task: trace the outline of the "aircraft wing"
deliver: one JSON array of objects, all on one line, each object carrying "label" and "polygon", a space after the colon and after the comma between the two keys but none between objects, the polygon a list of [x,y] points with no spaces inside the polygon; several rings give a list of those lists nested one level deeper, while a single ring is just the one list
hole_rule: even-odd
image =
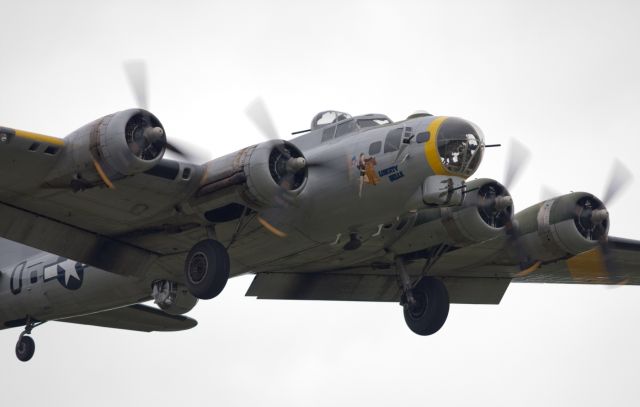
[{"label": "aircraft wing", "polygon": [[[440,277],[447,286],[451,303],[480,304],[498,304],[511,282],[526,283],[619,284],[640,285],[640,241],[609,237],[608,270],[601,253],[597,250],[592,250],[573,257],[545,264],[524,276],[517,266],[501,263],[499,253],[504,247],[504,241],[497,239],[446,253],[428,274]],[[335,269],[322,272],[298,272],[290,270],[257,274],[245,295],[262,299],[317,300],[398,302],[401,295],[397,276],[390,263],[385,264],[386,258],[377,258],[365,263],[345,269]],[[421,272],[423,262],[414,261],[407,264],[408,271],[415,276]],[[618,277],[612,279],[611,273]]]},{"label": "aircraft wing", "polygon": [[64,322],[87,325],[144,332],[163,331],[178,331],[190,329],[197,325],[197,321],[189,317],[170,315],[158,309],[139,304],[126,307],[82,316],[59,320],[59,322]]},{"label": "aircraft wing", "polygon": [[[55,177],[62,160],[71,160],[70,155],[77,154],[75,147],[58,138],[23,131],[0,127],[0,232],[0,236],[44,251],[54,253],[110,271],[126,274],[146,271],[160,256],[188,250],[197,238],[192,236],[181,244],[182,233],[188,233],[198,229],[200,220],[180,209],[179,205],[199,187],[202,166],[163,159],[151,170],[134,174],[114,181],[111,188],[98,178],[84,187],[74,188],[68,174],[63,182]],[[163,244],[141,245],[126,238],[132,232],[170,236]],[[85,173],[79,168],[78,174]]]}]

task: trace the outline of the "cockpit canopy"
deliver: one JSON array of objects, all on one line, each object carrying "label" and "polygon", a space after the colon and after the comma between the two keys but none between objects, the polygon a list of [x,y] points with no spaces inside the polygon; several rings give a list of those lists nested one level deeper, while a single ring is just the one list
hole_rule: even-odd
[{"label": "cockpit canopy", "polygon": [[441,161],[445,169],[451,173],[467,177],[472,175],[476,170],[480,164],[484,150],[484,138],[480,129],[473,124],[465,120],[453,117],[449,117],[442,122],[437,132],[437,146]]},{"label": "cockpit canopy", "polygon": [[313,119],[311,123],[311,128],[312,130],[320,128],[352,117],[350,114],[342,112],[329,110],[327,111],[323,111],[317,114]]}]

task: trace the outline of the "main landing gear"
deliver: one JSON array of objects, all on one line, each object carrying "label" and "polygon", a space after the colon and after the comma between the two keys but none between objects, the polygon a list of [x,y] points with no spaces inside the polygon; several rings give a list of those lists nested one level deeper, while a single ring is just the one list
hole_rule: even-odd
[{"label": "main landing gear", "polygon": [[33,357],[35,350],[35,343],[32,337],[26,335],[30,335],[32,330],[36,327],[44,323],[45,322],[34,322],[31,318],[27,318],[27,322],[24,331],[20,335],[15,348],[16,356],[20,361],[25,362],[29,361]]},{"label": "main landing gear", "polygon": [[401,302],[404,312],[405,321],[408,327],[415,333],[419,335],[425,336],[433,334],[439,330],[444,324],[447,318],[449,310],[449,298],[447,288],[441,280],[433,277],[422,277],[417,282],[412,284],[406,270],[402,259],[398,258],[395,263],[399,273],[403,291]]},{"label": "main landing gear", "polygon": [[185,277],[186,285],[192,295],[200,299],[211,299],[215,297],[222,291],[226,284],[229,277],[230,267],[229,257],[227,251],[223,245],[217,241],[209,239],[197,243],[190,251],[185,262]]}]

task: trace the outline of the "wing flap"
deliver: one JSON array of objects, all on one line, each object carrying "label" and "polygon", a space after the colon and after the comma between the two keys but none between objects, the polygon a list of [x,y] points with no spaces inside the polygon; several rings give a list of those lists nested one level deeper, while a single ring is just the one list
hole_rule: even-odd
[{"label": "wing flap", "polygon": [[144,332],[163,331],[178,331],[190,329],[197,325],[197,321],[191,318],[184,316],[177,316],[168,314],[158,309],[139,304],[83,316],[59,320],[59,322],[64,322],[87,325]]},{"label": "wing flap", "polygon": [[[396,275],[377,275],[337,273],[259,273],[255,277],[246,295],[263,299],[350,301],[399,302],[401,293]],[[443,281],[447,287],[451,302],[463,304],[499,304],[510,282],[509,278],[442,277]]]}]

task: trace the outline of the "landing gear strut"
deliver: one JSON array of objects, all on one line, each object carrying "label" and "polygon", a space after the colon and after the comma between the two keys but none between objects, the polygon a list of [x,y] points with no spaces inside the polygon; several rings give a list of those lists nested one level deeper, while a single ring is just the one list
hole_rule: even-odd
[{"label": "landing gear strut", "polygon": [[229,276],[230,268],[230,263],[227,251],[222,244],[214,240],[208,239],[197,243],[190,251],[185,262],[185,278],[187,287],[193,296],[200,299],[211,299],[215,297],[222,291],[226,284]]},{"label": "landing gear strut", "polygon": [[441,280],[433,277],[422,277],[414,284],[411,283],[410,278],[406,270],[402,258],[397,258],[396,264],[400,277],[403,293],[401,300],[401,305],[403,306],[405,322],[410,329],[418,335],[425,336],[433,334],[439,330],[444,324],[447,318],[449,310],[449,298],[447,288]]},{"label": "landing gear strut", "polygon": [[35,322],[29,317],[26,324],[24,331],[20,335],[16,345],[15,351],[17,357],[20,361],[25,362],[29,361],[33,357],[35,350],[35,343],[32,337],[28,336],[35,327],[40,325],[45,322]]}]

